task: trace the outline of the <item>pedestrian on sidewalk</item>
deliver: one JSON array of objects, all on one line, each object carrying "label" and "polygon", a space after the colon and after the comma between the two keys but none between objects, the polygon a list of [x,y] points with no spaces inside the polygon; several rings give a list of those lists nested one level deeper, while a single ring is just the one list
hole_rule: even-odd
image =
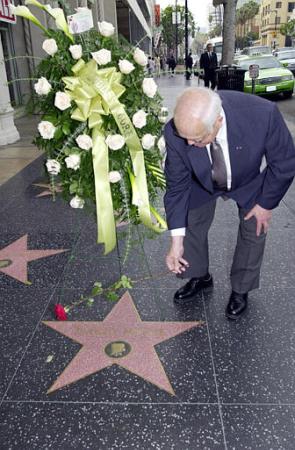
[{"label": "pedestrian on sidewalk", "polygon": [[186,79],[189,80],[191,78],[193,65],[193,60],[191,50],[187,56],[185,63],[186,69]]},{"label": "pedestrian on sidewalk", "polygon": [[171,77],[175,76],[174,75],[174,72],[176,67],[176,63],[173,53],[171,53],[171,55],[169,57],[167,63],[168,61],[168,65],[170,76]]},{"label": "pedestrian on sidewalk", "polygon": [[[213,286],[212,276],[209,272],[208,234],[214,215],[217,198],[232,199],[237,203],[240,221],[236,248],[231,269],[231,282],[232,290],[226,310],[226,316],[230,319],[238,319],[247,308],[248,292],[259,287],[260,270],[263,257],[266,236],[269,226],[273,209],[277,207],[291,184],[295,174],[295,150],[292,138],[275,103],[252,95],[234,91],[220,91],[216,93],[206,87],[188,88],[178,99],[173,118],[165,125],[165,136],[167,155],[165,166],[167,189],[164,200],[168,224],[171,234],[171,245],[166,261],[168,268],[179,277],[190,280],[176,292],[174,298],[175,302],[182,305],[194,300],[200,291]],[[261,171],[261,164],[265,156],[267,166]],[[220,236],[220,246],[225,246]]]},{"label": "pedestrian on sidewalk", "polygon": [[160,77],[161,73],[161,65],[160,58],[161,57],[157,56],[155,58],[155,73],[156,77]]},{"label": "pedestrian on sidewalk", "polygon": [[155,66],[154,57],[153,59],[150,55],[148,58],[147,67],[149,76],[153,76],[155,68]]},{"label": "pedestrian on sidewalk", "polygon": [[213,45],[209,42],[206,47],[206,51],[201,55],[200,60],[200,69],[204,69],[204,81],[205,87],[211,87],[212,90],[214,90],[216,86],[216,69],[218,65],[217,55],[216,54],[213,50]]}]

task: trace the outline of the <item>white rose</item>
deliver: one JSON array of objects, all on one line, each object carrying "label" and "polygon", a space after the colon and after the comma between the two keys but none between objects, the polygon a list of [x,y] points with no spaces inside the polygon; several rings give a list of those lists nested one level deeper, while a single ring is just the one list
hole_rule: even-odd
[{"label": "white rose", "polygon": [[148,150],[153,147],[154,147],[155,143],[156,136],[154,136],[148,133],[149,134],[145,134],[142,138],[142,147],[147,150]]},{"label": "white rose", "polygon": [[73,58],[74,59],[78,60],[79,59],[82,57],[82,46],[80,45],[70,45],[69,50]]},{"label": "white rose", "polygon": [[108,147],[113,150],[118,150],[124,146],[125,142],[125,140],[123,136],[119,134],[114,134],[116,135],[108,135],[105,141]]},{"label": "white rose", "polygon": [[56,129],[52,123],[48,121],[41,121],[38,125],[38,130],[43,139],[45,139],[49,140],[53,138],[55,133]]},{"label": "white rose", "polygon": [[161,123],[166,123],[168,116],[168,109],[166,107],[162,107],[159,114],[158,118]]},{"label": "white rose", "polygon": [[119,68],[122,74],[128,74],[132,72],[135,68],[135,67],[132,63],[127,60],[120,60],[119,63]]},{"label": "white rose", "polygon": [[147,121],[146,122],[147,113],[143,110],[139,110],[133,115],[132,120],[133,123],[136,128],[142,128],[146,125]]},{"label": "white rose", "polygon": [[76,139],[76,141],[79,147],[84,150],[88,150],[93,147],[93,142],[90,136],[89,136],[85,134],[81,134],[83,135],[79,135]]},{"label": "white rose", "polygon": [[43,50],[48,54],[51,56],[53,56],[58,50],[57,44],[55,40],[56,39],[45,39],[42,45]]},{"label": "white rose", "polygon": [[121,180],[121,176],[119,172],[117,171],[112,171],[110,172],[109,173],[109,179],[110,183],[115,183]]},{"label": "white rose", "polygon": [[153,98],[155,95],[157,91],[157,85],[153,79],[154,78],[144,78],[144,79],[142,83],[142,87],[143,91],[149,98]]},{"label": "white rose", "polygon": [[53,159],[48,159],[46,163],[47,170],[50,174],[55,175],[56,175],[60,172],[61,166],[59,162]]},{"label": "white rose", "polygon": [[91,54],[94,60],[100,65],[105,65],[111,62],[111,51],[110,51],[106,49],[102,49],[96,52],[92,52]]},{"label": "white rose", "polygon": [[78,208],[82,209],[84,206],[85,201],[80,197],[76,195],[76,196],[71,199],[70,204],[71,207],[76,209]]},{"label": "white rose", "polygon": [[114,26],[111,23],[104,21],[100,22],[98,22],[98,26],[100,34],[106,37],[108,37],[114,34],[115,30]]},{"label": "white rose", "polygon": [[164,153],[166,150],[166,144],[164,136],[161,136],[157,143],[157,146],[161,153]]},{"label": "white rose", "polygon": [[138,63],[140,65],[145,67],[147,65],[147,61],[148,61],[146,56],[144,52],[138,48],[136,48],[133,54],[133,57],[137,64]]},{"label": "white rose", "polygon": [[65,162],[68,169],[69,168],[75,170],[75,171],[79,169],[80,165],[80,155],[78,154],[72,154],[65,158]]},{"label": "white rose", "polygon": [[63,92],[57,92],[55,96],[55,98],[54,105],[59,109],[63,111],[71,107],[71,97],[67,94]]},{"label": "white rose", "polygon": [[47,95],[53,87],[51,85],[45,77],[42,77],[38,79],[37,83],[34,84],[34,88],[36,93],[39,95]]}]

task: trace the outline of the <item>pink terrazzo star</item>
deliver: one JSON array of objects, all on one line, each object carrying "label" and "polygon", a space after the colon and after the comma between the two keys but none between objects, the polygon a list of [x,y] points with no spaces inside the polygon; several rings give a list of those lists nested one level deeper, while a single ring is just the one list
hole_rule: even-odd
[{"label": "pink terrazzo star", "polygon": [[27,247],[27,243],[28,235],[26,234],[6,247],[0,250],[0,271],[9,276],[23,283],[28,283],[27,274],[27,268],[28,262],[42,258],[60,253],[67,251],[66,249],[60,249],[56,250],[52,249],[48,250],[29,250]]},{"label": "pink terrazzo star", "polygon": [[[33,186],[44,188],[47,190],[43,191],[34,197],[39,198],[45,196],[52,196],[53,194],[52,188],[50,184],[40,183],[33,183]],[[62,189],[60,184],[56,184],[54,187],[54,194],[62,192]]]},{"label": "pink terrazzo star", "polygon": [[63,322],[47,321],[42,323],[48,326],[82,345],[81,349],[46,393],[50,393],[65,386],[114,364],[118,365],[175,396],[173,389],[157,354],[154,346],[185,331],[204,324],[200,321],[190,322],[142,322],[138,312],[129,293],[127,291],[103,321]]}]

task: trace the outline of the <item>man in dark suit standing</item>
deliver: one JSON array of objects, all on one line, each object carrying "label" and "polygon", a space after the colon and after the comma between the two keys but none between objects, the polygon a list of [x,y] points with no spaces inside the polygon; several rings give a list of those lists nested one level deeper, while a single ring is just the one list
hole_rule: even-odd
[{"label": "man in dark suit standing", "polygon": [[[173,118],[165,125],[165,136],[167,152],[165,171],[167,182],[167,191],[164,198],[168,227],[171,231],[171,245],[166,261],[168,268],[182,278],[189,278],[188,282],[175,293],[174,301],[181,305],[194,300],[198,291],[214,286],[209,270],[208,241],[208,232],[214,217],[216,199],[221,196],[225,199],[233,199],[238,205],[240,221],[237,243],[231,270],[231,282],[232,290],[226,310],[226,316],[230,319],[238,319],[247,308],[248,292],[259,287],[259,280],[266,235],[270,222],[272,211],[279,203],[288,189],[295,175],[295,149],[291,136],[275,103],[251,95],[233,91],[219,91],[218,94],[207,88],[192,88],[186,90],[178,99]],[[262,171],[261,164],[265,156],[266,166]]]},{"label": "man in dark suit standing", "polygon": [[218,65],[217,56],[215,52],[213,50],[213,45],[209,43],[208,43],[206,47],[206,51],[205,52],[201,54],[200,61],[200,68],[204,70],[204,79],[205,87],[209,87],[209,86],[211,82],[211,89],[214,90],[216,86],[216,72],[215,72]]}]

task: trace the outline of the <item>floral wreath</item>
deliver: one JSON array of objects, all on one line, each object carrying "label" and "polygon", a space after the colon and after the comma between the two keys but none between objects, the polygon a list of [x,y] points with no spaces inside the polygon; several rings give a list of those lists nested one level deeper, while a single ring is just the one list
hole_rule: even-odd
[{"label": "floral wreath", "polygon": [[37,69],[34,89],[37,95],[35,105],[43,115],[38,127],[39,134],[34,141],[38,148],[44,150],[47,156],[46,166],[54,189],[55,176],[59,176],[63,194],[73,208],[83,208],[86,203],[95,204],[98,228],[98,242],[105,244],[105,255],[116,246],[116,223],[124,221],[132,223],[142,223],[158,233],[166,229],[166,224],[151,203],[158,198],[159,189],[165,189],[165,179],[162,169],[165,141],[162,135],[162,124],[167,120],[168,110],[162,106],[154,79],[145,77],[147,58],[143,51],[115,38],[113,25],[107,22],[98,22],[99,32],[94,29],[75,35],[71,33],[62,9],[43,5],[35,0],[26,0],[25,4],[36,6],[50,15],[55,21],[57,30],[46,29],[26,6],[10,6],[11,13],[29,20],[42,29],[48,38],[44,40],[42,47],[48,56],[41,61]]}]

